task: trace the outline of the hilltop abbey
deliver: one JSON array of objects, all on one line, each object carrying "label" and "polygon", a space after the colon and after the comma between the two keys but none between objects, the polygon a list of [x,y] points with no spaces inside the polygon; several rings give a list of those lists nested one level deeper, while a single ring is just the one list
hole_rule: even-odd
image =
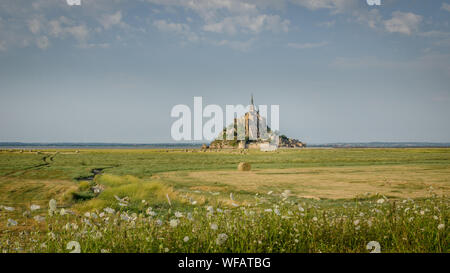
[{"label": "hilltop abbey", "polygon": [[[278,136],[277,132],[273,132],[267,124],[266,118],[260,114],[260,110],[255,107],[253,96],[252,94],[248,112],[247,111],[242,117],[234,119],[234,123],[230,125],[222,131],[222,134],[212,141],[208,148],[205,144],[204,148],[220,149],[225,148],[256,149],[268,151],[275,150],[280,147],[289,148],[302,148],[306,145],[299,140],[288,138],[284,135]],[[245,136],[243,137],[237,137],[239,136]]]}]

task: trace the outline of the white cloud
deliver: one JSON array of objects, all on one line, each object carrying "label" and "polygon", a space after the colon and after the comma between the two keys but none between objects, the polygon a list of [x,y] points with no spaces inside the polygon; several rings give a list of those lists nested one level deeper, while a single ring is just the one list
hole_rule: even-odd
[{"label": "white cloud", "polygon": [[263,14],[255,16],[242,15],[244,16],[226,17],[221,22],[207,24],[202,28],[206,31],[220,33],[235,34],[240,31],[246,32],[249,31],[253,33],[258,33],[264,30],[275,32],[288,32],[289,28],[290,20],[283,20],[277,15],[268,15]]},{"label": "white cloud", "polygon": [[36,34],[40,31],[41,27],[41,21],[36,18],[33,19],[28,21],[28,27],[30,31],[34,34]]},{"label": "white cloud", "polygon": [[450,4],[444,2],[441,7],[442,10],[445,10],[450,12]]},{"label": "white cloud", "polygon": [[159,30],[163,32],[170,32],[178,34],[183,36],[192,42],[196,41],[199,39],[198,35],[191,31],[189,26],[186,24],[175,23],[169,22],[165,20],[157,20],[153,22],[153,25]]},{"label": "white cloud", "polygon": [[224,11],[228,12],[232,14],[254,14],[258,13],[257,0],[254,4],[252,1],[232,0],[194,0],[190,1],[182,0],[146,0],[149,2],[155,4],[166,6],[176,7],[180,7],[194,11],[196,13],[206,21],[212,21],[217,20]]},{"label": "white cloud", "polygon": [[336,22],[337,21],[333,20],[331,21],[327,21],[316,24],[321,27],[325,27],[329,28],[334,26]]},{"label": "white cloud", "polygon": [[243,51],[248,51],[251,47],[255,40],[256,39],[252,38],[247,41],[232,41],[228,40],[214,41],[210,42],[214,45],[219,46],[226,46],[236,50]]},{"label": "white cloud", "polygon": [[355,17],[357,22],[364,24],[368,26],[373,29],[375,29],[379,28],[379,25],[382,24],[383,18],[378,9],[373,9],[371,10],[356,10],[352,12],[353,16]]},{"label": "white cloud", "polygon": [[62,15],[61,17],[55,20],[48,21],[48,30],[49,35],[56,37],[63,37],[68,34],[72,36],[80,42],[85,42],[90,32],[87,26],[83,24],[79,25],[75,25],[72,21]]},{"label": "white cloud", "polygon": [[190,28],[188,25],[184,24],[174,23],[168,22],[165,20],[157,20],[153,22],[155,23],[154,24],[160,31],[169,32],[173,32],[182,33],[190,30]]},{"label": "white cloud", "polygon": [[407,35],[410,35],[418,31],[419,26],[422,21],[422,16],[412,13],[398,12],[399,11],[392,13],[392,18],[388,20],[384,21],[384,26],[387,31],[393,33],[399,33]]},{"label": "white cloud", "polygon": [[36,45],[41,49],[45,49],[49,47],[50,43],[47,36],[41,36],[36,39]]},{"label": "white cloud", "polygon": [[108,43],[83,43],[79,45],[78,46],[78,47],[86,49],[87,48],[109,48],[110,46],[110,44]]},{"label": "white cloud", "polygon": [[263,11],[269,7],[280,8],[280,4],[286,1],[260,0],[195,0],[191,1],[179,0],[147,0],[148,2],[168,7],[175,7],[187,9],[193,11],[202,19],[203,23],[201,29],[207,32],[222,33],[232,35],[239,33],[246,33],[257,34],[264,31],[279,32],[288,32],[290,21],[282,18],[278,15],[271,14],[267,14]]},{"label": "white cloud", "polygon": [[89,34],[89,30],[88,29],[85,25],[77,25],[79,26],[74,26],[65,28],[65,30],[68,34],[69,33],[78,40],[82,42],[84,42],[87,38]]},{"label": "white cloud", "polygon": [[324,41],[325,42],[315,43],[288,43],[288,45],[287,46],[292,48],[299,49],[309,49],[321,47],[325,46],[329,43]]},{"label": "white cloud", "polygon": [[353,9],[357,6],[358,2],[358,0],[291,0],[289,1],[293,3],[307,8],[311,10],[326,9],[332,10],[333,13],[340,13]]},{"label": "white cloud", "polygon": [[119,11],[113,14],[107,14],[100,17],[99,20],[100,24],[106,29],[108,29],[116,25],[124,25],[122,21],[122,15],[121,11]]}]

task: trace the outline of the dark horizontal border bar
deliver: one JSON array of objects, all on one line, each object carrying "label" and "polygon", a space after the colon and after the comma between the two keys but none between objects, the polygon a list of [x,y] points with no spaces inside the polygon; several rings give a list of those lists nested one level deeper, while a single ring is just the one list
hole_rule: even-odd
[{"label": "dark horizontal border bar", "polygon": [[307,272],[312,272],[329,268],[336,269],[364,271],[373,270],[385,271],[387,267],[391,270],[395,269],[404,271],[421,267],[427,264],[437,269],[441,264],[445,268],[445,260],[449,258],[448,254],[313,254],[202,254],[198,253],[193,254],[91,254],[81,253],[83,254],[0,254],[0,263],[4,266],[11,264],[17,271],[23,266],[32,264],[36,268],[48,268],[48,264],[61,263],[66,267],[80,267],[81,272],[86,265],[90,271],[97,270],[105,271],[105,266],[112,267],[116,271],[130,273],[135,270],[141,272],[164,272],[154,269],[158,268],[175,272]]}]

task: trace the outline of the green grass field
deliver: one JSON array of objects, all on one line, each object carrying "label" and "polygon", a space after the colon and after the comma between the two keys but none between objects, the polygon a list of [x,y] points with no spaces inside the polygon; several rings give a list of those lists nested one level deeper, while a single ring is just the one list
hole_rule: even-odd
[{"label": "green grass field", "polygon": [[[4,252],[68,252],[67,243],[75,240],[82,252],[369,252],[366,245],[371,241],[379,242],[382,252],[448,252],[448,228],[450,180],[450,148],[416,149],[288,149],[270,153],[256,151],[146,150],[51,150],[29,151],[9,150],[0,152],[0,250]],[[249,172],[237,171],[239,162],[249,162],[252,168]],[[56,199],[58,209],[49,211],[49,199]]]}]

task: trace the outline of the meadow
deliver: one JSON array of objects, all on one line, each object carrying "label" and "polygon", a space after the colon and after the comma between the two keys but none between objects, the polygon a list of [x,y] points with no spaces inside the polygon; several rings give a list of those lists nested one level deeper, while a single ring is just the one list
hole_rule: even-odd
[{"label": "meadow", "polygon": [[[184,150],[94,149],[80,150],[4,150],[0,152],[0,251],[5,252],[266,252],[440,252],[449,253],[448,229],[450,177],[450,148],[426,148],[396,149],[284,149],[268,153],[250,150],[224,150],[220,151]],[[251,171],[237,171],[239,162],[250,162]]]}]

